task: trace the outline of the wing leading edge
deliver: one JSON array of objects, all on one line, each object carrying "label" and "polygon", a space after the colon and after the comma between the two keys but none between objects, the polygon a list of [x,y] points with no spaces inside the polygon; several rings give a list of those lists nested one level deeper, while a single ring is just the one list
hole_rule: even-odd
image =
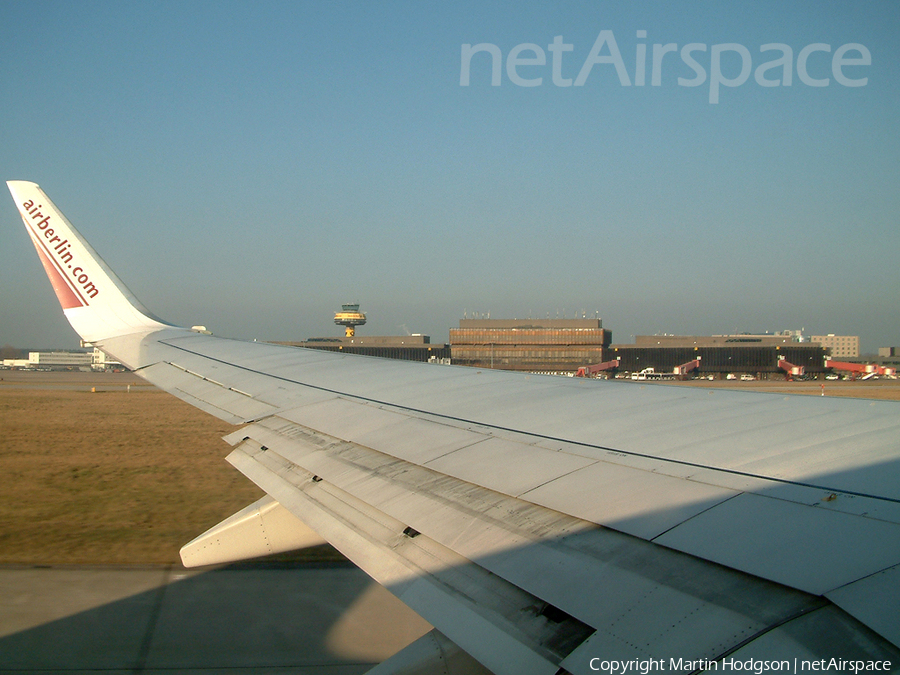
[{"label": "wing leading edge", "polygon": [[[850,658],[900,661],[900,630],[894,609],[900,599],[900,417],[895,403],[809,399],[553,378],[349,356],[222,339],[171,326],[148,313],[35,184],[12,180],[8,185],[66,315],[78,333],[158,386],[222,419],[247,425],[225,439],[234,446],[228,460],[270,495],[184,547],[185,564],[234,559],[302,545],[313,538],[304,522],[432,623],[440,632],[381,666],[377,673],[408,672],[420,657],[422,673],[437,649],[460,672],[531,673],[592,673],[591,659],[683,659],[700,666],[726,658]],[[450,641],[465,651],[442,650]]]}]

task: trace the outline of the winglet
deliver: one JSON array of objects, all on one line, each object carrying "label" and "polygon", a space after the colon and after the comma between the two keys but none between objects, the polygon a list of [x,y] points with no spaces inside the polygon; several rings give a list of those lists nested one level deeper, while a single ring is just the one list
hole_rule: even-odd
[{"label": "winglet", "polygon": [[24,181],[7,181],[8,186],[34,246],[69,322],[84,341],[89,342],[167,327],[166,323],[151,314],[133,295],[51,201],[36,183]]}]

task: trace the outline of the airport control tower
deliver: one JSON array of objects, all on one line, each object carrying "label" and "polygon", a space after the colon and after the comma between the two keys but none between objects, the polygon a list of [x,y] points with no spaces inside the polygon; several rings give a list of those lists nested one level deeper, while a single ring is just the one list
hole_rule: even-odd
[{"label": "airport control tower", "polygon": [[366,318],[365,314],[359,311],[359,303],[355,304],[343,304],[341,311],[336,313],[334,319],[335,324],[345,326],[345,337],[353,337],[355,334],[355,327],[366,324]]}]

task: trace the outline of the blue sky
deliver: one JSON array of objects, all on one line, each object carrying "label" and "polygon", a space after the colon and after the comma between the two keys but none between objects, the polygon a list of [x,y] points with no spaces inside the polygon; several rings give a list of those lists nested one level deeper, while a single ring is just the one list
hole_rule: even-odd
[{"label": "blue sky", "polygon": [[[656,332],[696,334],[805,328],[807,333],[860,334],[864,351],[900,343],[900,226],[900,47],[895,38],[900,8],[898,2],[571,2],[555,8],[546,3],[316,2],[7,2],[0,4],[0,164],[3,178],[37,181],[145,305],[171,322],[206,325],[218,335],[277,340],[341,334],[330,318],[343,301],[359,301],[369,316],[367,335],[424,332],[440,342],[465,313],[490,312],[493,318],[600,315],[618,343]],[[77,346],[9,198],[0,199],[0,344],[33,347]],[[762,87],[752,73],[740,86],[720,87],[718,104],[709,103],[713,45],[736,44],[748,49],[754,69],[781,54],[759,50],[771,42],[790,46],[792,86]],[[550,46],[558,35],[572,50],[562,54],[561,77],[576,79],[602,30],[612,32],[632,86],[623,86],[612,63],[596,63],[581,87],[553,84]],[[677,51],[663,57],[660,86],[649,86],[653,44],[707,45],[693,55],[708,77],[699,87],[678,85],[696,75]],[[872,65],[843,67],[849,78],[868,78],[866,86],[842,87],[832,72],[832,57],[842,44],[864,45]],[[503,58],[501,85],[492,87],[489,53],[473,55],[469,86],[460,86],[462,44],[496,44]],[[511,72],[543,83],[518,87],[509,76],[507,55],[524,43],[541,46],[547,64],[518,66]],[[809,77],[830,82],[817,88],[801,82],[796,62],[804,46],[830,45],[808,56]],[[721,59],[722,77],[737,78],[742,66],[739,52],[726,50]],[[638,44],[647,45],[647,85],[634,86]],[[764,76],[778,81],[781,67]]]}]

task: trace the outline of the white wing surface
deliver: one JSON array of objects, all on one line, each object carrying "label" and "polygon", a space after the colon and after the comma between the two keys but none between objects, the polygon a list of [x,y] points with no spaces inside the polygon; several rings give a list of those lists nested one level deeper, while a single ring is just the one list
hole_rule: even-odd
[{"label": "white wing surface", "polygon": [[883,671],[900,668],[900,405],[891,402],[761,394],[551,377],[396,361],[224,339],[171,326],[148,314],[35,184],[13,180],[9,187],[69,320],[79,334],[163,390],[240,427],[225,439],[234,447],[227,460],[270,495],[183,547],[185,565],[234,560],[301,547],[321,536],[434,625],[435,631],[374,670],[378,673],[442,673],[553,674],[646,669],[696,671],[789,660],[791,666],[833,657],[844,671],[861,662]]}]

